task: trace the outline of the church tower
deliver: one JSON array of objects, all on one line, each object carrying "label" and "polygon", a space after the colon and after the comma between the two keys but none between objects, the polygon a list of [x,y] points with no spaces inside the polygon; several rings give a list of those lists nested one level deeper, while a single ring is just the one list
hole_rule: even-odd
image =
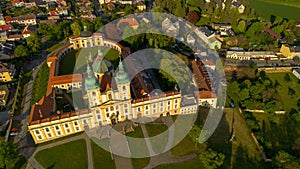
[{"label": "church tower", "polygon": [[115,78],[117,86],[119,93],[120,100],[126,100],[131,99],[130,90],[130,81],[128,77],[128,75],[124,70],[124,66],[120,59],[119,65],[119,69],[117,73],[116,74]]},{"label": "church tower", "polygon": [[98,106],[102,103],[101,98],[100,85],[98,80],[94,75],[94,74],[88,62],[87,65],[87,78],[85,80],[85,89],[87,93],[89,106],[90,108],[93,107]]}]

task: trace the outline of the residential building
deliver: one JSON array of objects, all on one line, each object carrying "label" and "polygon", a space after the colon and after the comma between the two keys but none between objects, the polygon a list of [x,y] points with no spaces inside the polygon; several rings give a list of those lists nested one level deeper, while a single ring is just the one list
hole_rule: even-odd
[{"label": "residential building", "polygon": [[7,31],[0,31],[0,40],[1,42],[5,42],[8,38],[7,33]]},{"label": "residential building", "polygon": [[291,46],[286,44],[282,44],[280,51],[283,56],[286,57],[290,59],[292,59],[297,56],[298,57],[300,57],[300,46]]},{"label": "residential building", "polygon": [[300,68],[295,68],[297,69],[293,69],[292,72],[297,78],[298,79],[300,80]]},{"label": "residential building", "polygon": [[29,37],[31,33],[36,32],[37,32],[37,26],[35,25],[28,25],[23,29],[22,34],[24,39],[25,38]]},{"label": "residential building", "polygon": [[136,5],[139,10],[142,11],[146,10],[146,4],[145,3],[140,1],[141,2],[137,2]]},{"label": "residential building", "polygon": [[3,82],[8,82],[12,80],[15,74],[15,66],[13,64],[2,62],[0,62],[0,81]]},{"label": "residential building", "polygon": [[15,17],[9,16],[4,16],[6,23],[17,23],[21,25],[36,25],[37,23],[36,19],[36,15],[32,14],[28,14],[30,15],[24,15]]},{"label": "residential building", "polygon": [[267,59],[274,60],[278,60],[279,56],[278,56],[272,51],[252,51],[248,52],[242,51],[227,51],[226,56],[227,59],[244,60],[263,60]]},{"label": "residential building", "polygon": [[168,18],[166,18],[162,23],[162,29],[166,34],[170,34],[173,37],[177,37],[179,34],[180,24],[179,26],[179,21],[178,21],[174,23]]},{"label": "residential building", "polygon": [[6,106],[7,100],[9,95],[9,91],[6,85],[1,85],[0,88],[0,106]]}]

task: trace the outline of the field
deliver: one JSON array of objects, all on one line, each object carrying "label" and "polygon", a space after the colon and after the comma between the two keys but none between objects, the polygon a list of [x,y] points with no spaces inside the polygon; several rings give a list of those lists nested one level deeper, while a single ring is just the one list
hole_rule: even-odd
[{"label": "field", "polygon": [[[62,75],[71,74],[74,72],[84,72],[86,68],[86,65],[89,54],[90,52],[94,57],[97,53],[98,49],[98,47],[93,47],[93,48],[86,49],[88,48],[83,48],[79,50],[74,50],[69,53],[61,59],[59,69],[59,74]],[[105,56],[105,58],[109,60],[114,65],[112,66],[117,67],[119,62],[119,54],[116,50],[105,47],[100,47],[100,48]]]},{"label": "field", "polygon": [[[285,109],[288,113],[289,112],[293,109],[297,110],[297,100],[300,99],[300,82],[292,73],[288,73],[289,77],[290,77],[290,81],[286,81],[284,77],[285,77],[286,73],[270,73],[266,75],[271,79],[274,84],[276,79],[280,85],[277,88],[277,90],[282,99],[282,100],[284,104],[284,111]],[[295,95],[289,95],[289,88],[295,90]]]},{"label": "field", "polygon": [[75,141],[61,145],[48,149],[41,151],[36,154],[35,159],[45,168],[57,169],[68,168],[77,169],[88,168],[87,158],[86,145],[85,140],[77,140],[79,141]]},{"label": "field", "polygon": [[49,73],[49,69],[45,61],[40,67],[33,84],[33,89],[31,90],[36,92],[32,92],[31,105],[39,101],[46,93],[48,83]]},{"label": "field", "polygon": [[263,18],[267,20],[270,20],[270,16],[273,15],[298,21],[300,20],[300,12],[299,14],[300,6],[300,1],[291,1],[273,0],[249,0],[251,8],[255,9],[256,12]]}]

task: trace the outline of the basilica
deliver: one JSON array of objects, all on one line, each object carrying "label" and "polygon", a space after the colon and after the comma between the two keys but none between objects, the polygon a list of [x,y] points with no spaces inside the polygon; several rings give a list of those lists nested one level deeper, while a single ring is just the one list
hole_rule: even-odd
[{"label": "basilica", "polygon": [[[117,72],[109,60],[105,59],[102,51],[99,47],[103,46],[118,51],[120,61],[125,58],[130,54],[130,49],[108,39],[105,39],[101,33],[93,33],[85,29],[79,36],[74,36],[69,39],[69,43],[62,47],[51,56],[47,58],[47,64],[50,70],[46,95],[42,97],[40,101],[32,105],[28,125],[28,129],[36,144],[84,131],[87,127],[88,129],[109,125],[114,125],[123,121],[137,119],[143,117],[151,117],[155,118],[161,116],[197,113],[197,106],[207,106],[216,107],[217,98],[210,87],[209,80],[205,75],[205,71],[201,62],[194,60],[190,62],[193,68],[193,77],[196,85],[201,86],[201,90],[199,90],[199,101],[191,96],[183,96],[180,91],[172,91],[164,93],[154,92],[156,87],[149,77],[145,76],[150,72],[142,72],[138,74],[131,80],[128,78],[127,69],[130,65],[120,63]],[[67,54],[73,50],[87,47],[99,49],[96,55],[89,54],[86,58],[85,72],[65,75],[58,75],[60,60]],[[84,106],[78,106],[82,103],[77,103],[77,99],[73,97],[73,104],[74,110],[67,112],[63,112],[58,109],[58,94],[64,93],[66,95],[75,91],[80,92],[80,96]]]}]

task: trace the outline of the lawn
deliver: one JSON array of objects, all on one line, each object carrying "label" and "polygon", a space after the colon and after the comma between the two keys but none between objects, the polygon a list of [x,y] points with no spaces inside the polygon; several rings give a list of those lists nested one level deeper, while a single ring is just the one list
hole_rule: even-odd
[{"label": "lawn", "polygon": [[39,152],[35,155],[35,159],[45,168],[58,169],[68,169],[66,168],[73,169],[79,169],[88,168],[88,163],[85,140],[79,140],[71,142],[65,144],[54,147],[50,149],[46,149]]},{"label": "lawn", "polygon": [[[147,146],[145,142],[140,140],[140,138],[144,138],[144,136],[142,132],[142,130],[140,126],[139,126],[134,129],[135,131],[127,133],[126,132],[126,136],[132,137],[130,138],[132,139],[128,139],[129,148],[130,148],[132,156],[135,157],[141,157],[145,156],[145,152],[148,152],[148,150]],[[139,161],[139,159],[135,159],[133,160]],[[138,139],[135,139],[136,138]]]},{"label": "lawn", "polygon": [[[271,79],[274,84],[276,80],[277,80],[280,85],[276,89],[281,97],[284,105],[284,110],[289,112],[293,109],[297,110],[298,109],[297,104],[297,100],[300,99],[300,82],[292,73],[288,73],[289,77],[290,77],[290,81],[286,81],[284,78],[286,73],[270,73],[266,75]],[[289,95],[288,92],[289,88],[292,88],[294,91],[295,89],[295,95]]]},{"label": "lawn", "polygon": [[113,160],[112,161],[110,152],[107,151],[103,149],[95,143],[92,141],[91,140],[91,145],[93,157],[93,164],[95,169],[110,169],[115,168],[115,164]]},{"label": "lawn", "polygon": [[182,162],[171,164],[161,165],[157,167],[154,168],[157,169],[203,169],[204,167],[202,166],[198,157],[194,157],[196,158],[183,162]]},{"label": "lawn", "polygon": [[[139,145],[134,143],[136,142],[133,140],[129,140],[129,142],[128,142],[131,149],[130,148],[132,154],[138,156],[143,154],[139,153],[141,149],[140,148],[147,152],[147,147],[145,143]],[[134,169],[138,169],[146,167],[149,163],[150,158],[132,158],[131,161],[132,161],[132,165]],[[144,136],[142,130],[140,126],[137,126],[133,132],[126,133],[126,137],[127,136],[135,138],[144,138]],[[134,151],[135,150],[137,151]]]},{"label": "lawn", "polygon": [[168,142],[168,139],[169,133],[167,132],[162,135],[159,135],[162,133],[167,130],[168,130],[168,127],[164,124],[153,124],[149,123],[144,125],[146,129],[152,145],[153,151],[156,153],[162,153],[165,149]]},{"label": "lawn", "polygon": [[174,156],[179,158],[188,155],[195,153],[198,154],[204,151],[205,150],[207,145],[205,144],[198,144],[196,145],[189,136],[186,136],[181,142],[171,149],[171,152]]},{"label": "lawn", "polygon": [[300,1],[298,0],[264,0],[262,1],[269,2],[270,2],[283,5],[289,6],[296,7],[300,8]]},{"label": "lawn", "polygon": [[267,20],[270,20],[271,15],[279,16],[285,18],[291,19],[296,21],[300,20],[300,12],[299,14],[300,6],[300,2],[298,1],[299,2],[294,1],[293,3],[288,2],[279,0],[269,0],[250,0],[250,4],[251,8],[254,8],[257,13],[263,18]]},{"label": "lawn", "polygon": [[46,93],[48,83],[49,73],[49,69],[46,62],[44,62],[40,67],[37,74],[33,84],[33,89],[31,90],[35,92],[32,92],[31,105],[39,101]]},{"label": "lawn", "polygon": [[[92,56],[96,56],[99,47],[94,47],[92,48],[83,48],[78,50],[74,50],[69,53],[61,59],[60,63],[59,72],[60,75],[72,74],[74,72],[78,73],[83,72],[86,70],[86,65],[88,57],[91,52]],[[100,48],[105,56],[105,58],[109,60],[114,65],[112,66],[117,67],[119,62],[119,55],[118,51],[113,49],[102,46]]]}]

